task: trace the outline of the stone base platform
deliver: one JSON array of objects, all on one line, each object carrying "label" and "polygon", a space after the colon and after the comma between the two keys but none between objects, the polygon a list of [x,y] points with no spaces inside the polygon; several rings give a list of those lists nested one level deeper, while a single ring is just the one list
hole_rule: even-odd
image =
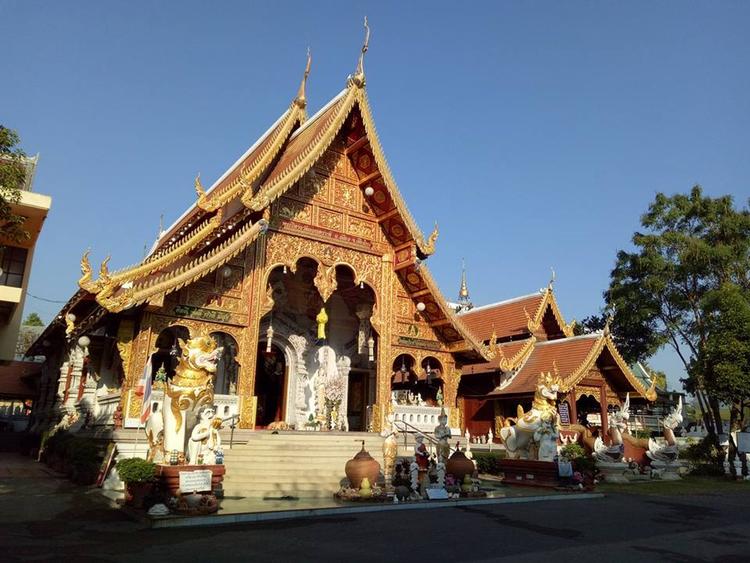
[{"label": "stone base platform", "polygon": [[538,461],[532,460],[504,459],[498,461],[500,469],[504,474],[503,483],[509,485],[517,485],[554,488],[560,486],[557,464],[553,462]]}]

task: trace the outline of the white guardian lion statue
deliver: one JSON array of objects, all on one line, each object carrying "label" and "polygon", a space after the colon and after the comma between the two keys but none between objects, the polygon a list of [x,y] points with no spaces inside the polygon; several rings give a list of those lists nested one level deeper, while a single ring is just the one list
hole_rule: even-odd
[{"label": "white guardian lion statue", "polygon": [[[557,396],[561,382],[558,378],[549,373],[541,375],[537,383],[531,410],[525,413],[521,405],[517,406],[517,419],[507,418],[499,436],[506,448],[508,457],[512,459],[530,459],[532,446],[536,446],[537,452],[536,458],[541,461],[553,461],[557,451],[557,444],[560,421],[556,406]],[[509,424],[514,421],[514,425]]]},{"label": "white guardian lion statue", "polygon": [[211,336],[199,336],[186,341],[178,340],[183,353],[171,381],[167,381],[161,413],[152,414],[146,426],[146,431],[151,447],[148,457],[159,463],[175,451],[184,458],[186,454],[187,439],[190,435],[197,421],[197,413],[202,407],[212,405],[214,400],[214,389],[213,380],[222,351]]}]

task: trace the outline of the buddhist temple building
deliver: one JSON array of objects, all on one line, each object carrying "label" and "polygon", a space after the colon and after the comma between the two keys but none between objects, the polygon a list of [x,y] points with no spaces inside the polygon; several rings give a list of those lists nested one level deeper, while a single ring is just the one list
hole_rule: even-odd
[{"label": "buddhist temple building", "polygon": [[566,323],[559,309],[551,281],[547,287],[535,293],[464,311],[459,316],[465,327],[495,355],[492,361],[464,367],[459,389],[459,402],[462,406],[465,427],[472,434],[486,434],[490,429],[497,435],[507,418],[516,417],[518,404],[529,411],[539,375],[548,373],[558,376],[563,383],[557,398],[562,427],[578,424],[607,429],[607,411],[621,406],[628,393],[635,404],[641,401],[652,401],[656,396],[653,385],[648,385],[630,369],[619,353],[608,330],[576,336],[573,331],[574,322]]},{"label": "buddhist temple building", "polygon": [[[311,116],[305,99],[310,58],[297,92],[265,132],[222,175],[205,186],[200,175],[194,181],[195,201],[172,225],[162,231],[150,253],[138,264],[111,270],[109,257],[95,270],[84,252],[78,289],[31,348],[28,355],[45,355],[34,429],[42,430],[68,413],[75,428],[138,428],[142,404],[135,388],[145,371],[155,377],[153,400],[159,402],[159,377],[171,378],[184,342],[191,337],[210,334],[224,350],[214,380],[216,406],[221,417],[237,416],[239,429],[263,429],[274,425],[303,430],[324,425],[341,430],[381,432],[390,415],[419,431],[433,431],[441,408],[445,408],[452,430],[483,433],[529,402],[540,373],[558,372],[564,381],[563,411],[568,422],[588,413],[601,413],[601,424],[606,424],[606,407],[623,399],[625,394],[648,396],[646,388],[628,371],[608,333],[575,337],[558,309],[551,286],[541,293],[482,307],[471,307],[464,271],[458,305],[448,304],[429,272],[429,257],[436,251],[438,227],[425,236],[410,213],[388,165],[378,137],[366,89],[364,45],[355,72],[346,79],[344,88]],[[334,395],[320,396],[320,381],[334,371],[347,381]]]},{"label": "buddhist temple building", "polygon": [[[240,429],[265,428],[280,421],[298,429],[320,417],[323,406],[316,398],[315,375],[333,365],[348,380],[336,410],[338,429],[381,431],[386,415],[403,405],[428,411],[407,418],[419,427],[434,428],[439,404],[444,405],[455,428],[461,425],[457,394],[463,364],[489,361],[492,357],[467,329],[436,286],[426,262],[435,251],[438,227],[425,237],[411,215],[391,173],[379,141],[366,91],[363,54],[343,90],[312,116],[307,114],[306,87],[310,59],[297,93],[264,134],[207,188],[200,177],[195,178],[196,201],[161,235],[149,254],[137,265],[111,270],[109,257],[95,271],[84,252],[78,289],[28,352],[47,356],[36,425],[39,429],[65,412],[78,412],[76,425],[137,427],[141,398],[134,391],[147,366],[171,376],[183,341],[197,335],[212,335],[224,350],[215,381],[216,402],[222,416],[238,415]],[[325,363],[318,353],[327,348]]]}]

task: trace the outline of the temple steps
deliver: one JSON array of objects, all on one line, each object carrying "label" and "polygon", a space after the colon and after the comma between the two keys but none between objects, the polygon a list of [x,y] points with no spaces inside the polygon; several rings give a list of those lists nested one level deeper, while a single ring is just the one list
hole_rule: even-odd
[{"label": "temple steps", "polygon": [[344,465],[361,449],[361,440],[365,439],[366,449],[382,465],[382,437],[373,433],[295,432],[280,432],[276,434],[260,431],[248,436],[247,442],[225,450],[226,473],[223,486],[226,497],[273,498],[288,496],[300,498],[330,498],[340,487],[340,482],[345,478]]}]

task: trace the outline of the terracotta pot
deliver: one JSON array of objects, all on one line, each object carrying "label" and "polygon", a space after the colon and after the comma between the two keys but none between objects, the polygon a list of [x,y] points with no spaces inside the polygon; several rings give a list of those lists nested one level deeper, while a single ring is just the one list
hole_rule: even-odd
[{"label": "terracotta pot", "polygon": [[464,453],[458,450],[451,455],[446,464],[446,473],[453,475],[458,483],[462,483],[465,476],[473,474],[475,469],[474,463],[466,457]]},{"label": "terracotta pot", "polygon": [[144,498],[149,495],[153,489],[154,484],[150,482],[139,482],[137,483],[126,483],[127,499],[127,503],[135,508],[143,508]]},{"label": "terracotta pot", "polygon": [[359,489],[363,478],[366,476],[371,484],[376,483],[380,472],[380,464],[365,450],[363,441],[362,450],[346,463],[345,470],[346,475],[350,482],[352,488]]}]

